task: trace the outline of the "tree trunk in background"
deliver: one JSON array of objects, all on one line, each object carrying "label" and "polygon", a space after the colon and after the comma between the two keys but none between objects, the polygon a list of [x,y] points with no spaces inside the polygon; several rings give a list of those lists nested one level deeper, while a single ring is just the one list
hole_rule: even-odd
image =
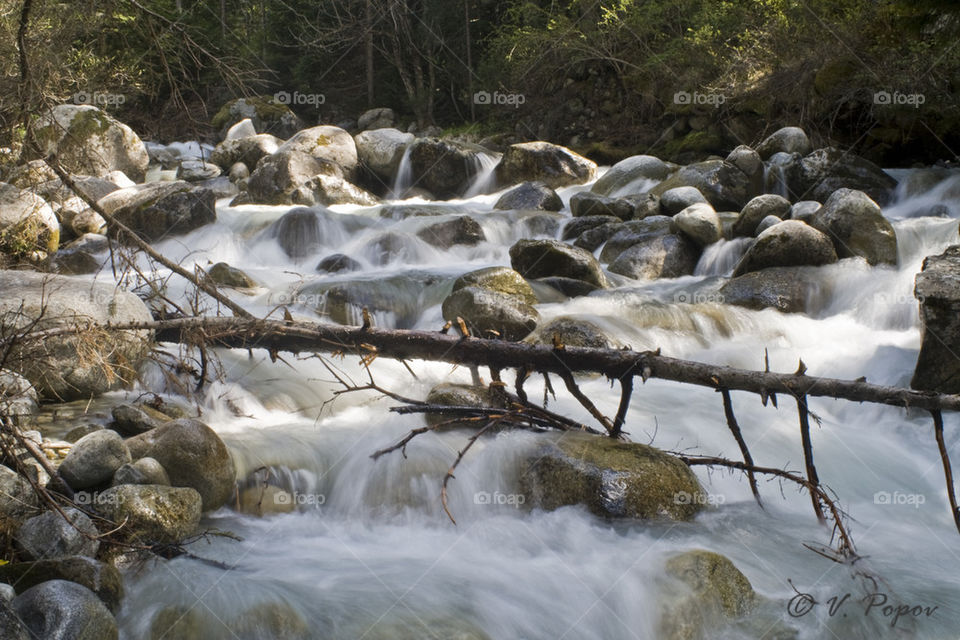
[{"label": "tree trunk in background", "polygon": [[365,19],[366,23],[365,42],[366,70],[367,92],[367,97],[368,107],[374,107],[375,96],[374,89],[374,58],[373,27],[372,0],[366,0],[365,5]]}]

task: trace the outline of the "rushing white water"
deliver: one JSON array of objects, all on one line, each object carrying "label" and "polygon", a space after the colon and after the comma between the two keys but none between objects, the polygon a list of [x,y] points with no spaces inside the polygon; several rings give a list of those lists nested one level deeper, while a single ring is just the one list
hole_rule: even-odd
[{"label": "rushing white water", "polygon": [[392,198],[403,198],[413,184],[412,164],[410,158],[412,145],[408,145],[403,154],[399,163],[390,194]]},{"label": "rushing white water", "polygon": [[[447,521],[439,502],[442,476],[466,441],[464,433],[425,434],[408,445],[406,459],[399,452],[374,461],[369,454],[395,442],[423,420],[387,411],[395,402],[372,393],[346,394],[330,402],[338,385],[316,358],[273,362],[262,352],[222,351],[223,378],[198,399],[206,420],[229,444],[243,477],[265,467],[272,483],[294,493],[297,512],[260,519],[225,509],[210,515],[204,524],[242,536],[242,541],[216,538],[191,548],[196,555],[227,564],[229,570],[185,557],[131,572],[120,620],[124,638],[149,638],[151,621],[163,609],[179,606],[208,625],[198,638],[277,638],[263,605],[285,603],[282,618],[305,623],[311,638],[568,638],[599,639],[657,638],[662,614],[675,595],[662,570],[666,559],[677,551],[702,548],[724,553],[744,572],[766,603],[747,623],[711,628],[710,638],[956,638],[960,619],[960,542],[946,503],[942,471],[928,416],[921,412],[813,398],[810,409],[821,419],[812,439],[821,479],[840,499],[862,559],[852,570],[803,547],[828,545],[831,532],[815,523],[807,496],[775,482],[760,482],[766,509],[757,508],[741,476],[697,470],[716,507],[689,523],[607,522],[573,506],[546,513],[518,505],[518,462],[544,436],[507,432],[477,442],[449,485],[449,503],[458,525]],[[816,317],[727,307],[690,292],[706,291],[734,265],[743,249],[736,240],[708,249],[693,277],[628,285],[538,307],[545,320],[564,315],[587,318],[632,349],[661,349],[665,355],[759,369],[767,350],[773,370],[794,371],[801,357],[811,374],[907,385],[919,349],[919,324],[911,285],[924,257],[958,241],[956,217],[913,217],[914,203],[902,200],[885,212],[894,220],[901,248],[898,268],[871,268],[856,259],[825,267],[831,285]],[[382,215],[381,208],[338,207],[318,217],[318,240],[305,257],[292,261],[266,229],[290,207],[219,206],[217,223],[157,247],[187,267],[225,261],[242,268],[263,286],[249,295],[233,294],[260,316],[285,303],[296,316],[317,319],[321,300],[305,293],[310,287],[359,280],[385,284],[399,273],[410,274],[408,316],[376,316],[379,323],[437,329],[442,325],[438,296],[424,292],[476,267],[509,264],[508,247],[519,237],[559,237],[559,216],[492,212],[495,194],[444,204],[452,212],[434,216]],[[626,421],[632,439],[668,449],[739,458],[715,392],[651,379],[638,387]],[[754,395],[733,394],[737,416],[758,465],[802,469],[797,417],[788,400],[764,408]],[[469,371],[414,361],[415,380],[402,364],[379,359],[371,366],[378,384],[418,399],[440,380],[470,381]],[[476,246],[441,251],[416,238],[418,229],[465,212],[475,213],[488,239]],[[872,592],[893,602],[937,608],[931,615],[897,621],[861,600]],[[602,379],[584,377],[581,388],[605,411],[614,412],[619,392]],[[317,261],[337,251],[361,262],[361,272],[328,274],[314,272]],[[795,587],[822,603],[802,618],[787,614]],[[550,407],[588,423],[591,416],[562,392]],[[960,420],[946,415],[947,447],[960,460]],[[388,232],[400,237],[386,259],[369,252],[371,244]],[[350,359],[334,362],[357,381],[366,376]],[[832,616],[827,601],[848,593],[849,603]],[[881,580],[869,588],[853,571],[867,572]],[[169,296],[183,287],[171,278]],[[531,382],[530,397],[543,393]]]},{"label": "rushing white water", "polygon": [[472,183],[467,189],[464,197],[471,198],[475,196],[489,193],[495,190],[496,184],[495,169],[501,158],[501,154],[483,153],[477,153],[473,158],[475,165],[474,172],[475,176]]}]

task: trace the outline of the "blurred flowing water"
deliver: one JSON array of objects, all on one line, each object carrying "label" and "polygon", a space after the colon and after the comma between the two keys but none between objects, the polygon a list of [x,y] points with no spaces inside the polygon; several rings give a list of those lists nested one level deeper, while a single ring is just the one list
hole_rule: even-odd
[{"label": "blurred flowing water", "polygon": [[[773,638],[786,627],[800,638],[960,638],[960,538],[953,526],[929,416],[922,412],[814,398],[809,403],[819,420],[812,437],[820,478],[838,496],[862,559],[854,568],[836,564],[805,547],[829,545],[831,531],[816,524],[807,495],[773,481],[760,483],[766,509],[757,508],[741,475],[696,469],[715,506],[689,523],[607,522],[573,506],[546,513],[516,504],[518,465],[543,436],[510,431],[479,441],[459,467],[448,498],[457,526],[446,519],[440,504],[441,480],[469,434],[429,434],[416,438],[405,451],[373,461],[370,454],[399,440],[423,418],[389,413],[394,402],[371,393],[339,395],[331,375],[315,357],[272,362],[264,352],[220,351],[223,375],[203,396],[204,418],[231,447],[242,478],[268,468],[273,483],[293,493],[297,511],[260,519],[225,509],[209,515],[204,525],[237,534],[242,540],[215,538],[191,546],[193,554],[227,564],[228,570],[185,557],[131,573],[120,619],[124,638],[149,638],[152,617],[177,605],[213,622],[209,637],[232,638],[231,621],[261,606],[285,602],[318,638],[496,638],[656,639],[660,616],[672,597],[664,585],[664,561],[677,551],[704,548],[728,555],[775,611],[774,625],[716,628],[710,638]],[[802,357],[810,374],[908,386],[919,347],[918,306],[911,289],[924,257],[957,242],[958,202],[935,190],[898,201],[886,209],[900,240],[900,265],[872,268],[857,259],[823,268],[829,284],[813,316],[749,310],[720,304],[706,295],[746,248],[739,239],[708,248],[694,277],[633,283],[579,298],[539,305],[544,322],[561,315],[589,319],[633,350],[661,348],[665,355],[759,370],[767,350],[773,370],[793,371]],[[439,305],[455,276],[484,266],[509,265],[508,248],[520,237],[558,237],[566,213],[491,212],[498,193],[443,203],[434,216],[381,215],[382,208],[334,207],[318,214],[316,240],[303,257],[289,258],[268,228],[291,207],[218,205],[218,223],[158,244],[158,250],[189,268],[225,261],[244,270],[262,286],[247,295],[231,293],[256,315],[276,314],[284,304],[297,318],[322,319],[328,286],[363,281],[381,286],[399,310],[375,316],[379,325],[438,330],[443,323]],[[652,379],[637,389],[626,422],[631,439],[666,449],[739,458],[716,392]],[[795,406],[784,397],[776,409],[747,394],[733,393],[735,410],[757,464],[800,470],[803,466]],[[417,378],[396,362],[378,359],[371,368],[378,384],[419,399],[438,381],[470,381],[469,373],[443,364],[411,362]],[[488,241],[441,251],[418,238],[417,230],[467,211],[481,223]],[[866,613],[863,596],[881,592],[892,602],[936,608],[932,616],[892,622],[879,606]],[[620,391],[601,378],[583,377],[582,388],[605,412],[614,413]],[[331,253],[344,253],[361,263],[358,273],[316,273],[316,263]],[[821,602],[803,617],[787,613],[795,587]],[[589,423],[590,416],[562,392],[550,407]],[[960,460],[958,417],[946,415],[947,447]],[[387,257],[370,248],[387,231],[397,236]],[[848,593],[854,602],[831,617],[827,599]],[[367,379],[350,357],[334,363],[355,380]],[[169,296],[185,295],[183,285],[173,278]],[[871,588],[854,571],[880,578]],[[409,208],[429,204],[413,199],[397,203]],[[944,215],[915,215],[936,205]],[[582,187],[560,190],[564,200]],[[543,392],[531,383],[532,399]]]}]

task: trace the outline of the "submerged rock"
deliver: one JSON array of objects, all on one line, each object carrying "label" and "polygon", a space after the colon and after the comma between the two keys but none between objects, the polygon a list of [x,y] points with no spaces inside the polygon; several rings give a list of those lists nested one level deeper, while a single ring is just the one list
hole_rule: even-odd
[{"label": "submerged rock", "polygon": [[960,288],[956,285],[960,277],[960,244],[948,248],[940,255],[927,257],[923,263],[922,271],[916,277],[915,294],[919,301],[922,326],[921,347],[911,383],[911,388],[942,393],[960,393],[960,359],[955,355],[960,349]]},{"label": "submerged rock", "polygon": [[511,266],[525,278],[534,278],[558,276],[581,280],[606,289],[608,283],[600,265],[591,253],[578,247],[574,247],[555,240],[524,240],[517,241],[510,249]]},{"label": "submerged rock", "polygon": [[698,480],[689,468],[676,457],[646,445],[615,440],[609,437],[565,432],[561,437],[551,438],[526,461],[521,477],[521,487],[529,504],[550,510],[569,505],[583,505],[598,516],[652,519],[689,520],[701,510],[706,498]]},{"label": "submerged rock", "polygon": [[529,181],[539,181],[552,188],[580,184],[590,181],[596,176],[597,167],[595,163],[564,147],[541,141],[510,145],[504,154],[495,170],[498,182],[502,187]]},{"label": "submerged rock", "polygon": [[33,637],[48,640],[116,640],[118,636],[116,620],[94,592],[79,584],[63,580],[49,580],[26,590],[13,600],[12,607],[16,614],[29,630]]}]

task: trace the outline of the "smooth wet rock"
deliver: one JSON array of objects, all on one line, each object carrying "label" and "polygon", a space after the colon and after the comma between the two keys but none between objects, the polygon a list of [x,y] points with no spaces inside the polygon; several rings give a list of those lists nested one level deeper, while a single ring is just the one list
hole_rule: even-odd
[{"label": "smooth wet rock", "polygon": [[571,505],[582,505],[598,516],[618,518],[689,520],[703,508],[706,498],[698,480],[691,470],[676,457],[644,444],[619,441],[607,437],[565,432],[561,437],[550,437],[526,460],[521,477],[521,492],[527,497],[527,504],[549,510]]},{"label": "smooth wet rock", "polygon": [[567,277],[584,281],[606,289],[608,283],[600,265],[591,253],[581,248],[571,246],[556,240],[528,240],[522,239],[513,245],[509,251],[512,267],[525,278],[535,278],[555,276]]},{"label": "smooth wet rock", "polygon": [[370,130],[365,130],[357,134],[354,138],[356,145],[359,162],[386,184],[391,184],[396,174],[405,151],[415,138],[413,134],[399,131],[393,128],[378,128]]},{"label": "smooth wet rock", "polygon": [[198,491],[202,498],[204,512],[218,508],[227,502],[234,490],[236,472],[230,452],[216,433],[207,425],[197,420],[185,418],[169,422],[151,431],[127,440],[128,447],[135,458],[150,457],[158,461],[166,471],[173,487],[189,487]]},{"label": "smooth wet rock", "polygon": [[214,283],[231,288],[247,289],[256,287],[257,283],[248,275],[243,271],[224,262],[220,262],[215,264],[208,269],[207,274]]},{"label": "smooth wet rock", "polygon": [[464,288],[472,286],[516,297],[529,305],[537,304],[537,298],[528,282],[517,272],[507,267],[490,267],[469,272],[459,277],[454,281],[452,291],[454,292]]},{"label": "smooth wet rock", "polygon": [[865,258],[870,265],[886,264],[896,265],[898,260],[897,238],[893,225],[884,217],[879,205],[864,192],[848,189],[838,189],[829,197],[813,219],[812,226],[825,233],[832,241],[839,257],[844,258],[859,256]]},{"label": "smooth wet rock", "polygon": [[0,582],[7,582],[16,586],[16,592],[21,593],[37,585],[50,580],[64,580],[82,585],[95,593],[112,613],[118,610],[124,594],[123,579],[119,571],[112,565],[84,556],[66,556],[57,558],[5,564],[0,566]]},{"label": "smooth wet rock", "polygon": [[735,236],[751,237],[755,236],[758,225],[768,216],[775,216],[784,220],[789,214],[791,207],[790,202],[781,196],[772,194],[764,194],[751,199],[743,208],[733,225],[732,230]]},{"label": "smooth wet rock", "polygon": [[50,580],[28,589],[12,601],[12,609],[29,630],[33,637],[48,640],[118,640],[118,631],[116,621],[108,609],[91,590],[79,584],[63,580]]},{"label": "smooth wet rock", "polygon": [[618,217],[612,216],[586,216],[571,219],[564,225],[561,240],[567,241],[571,240],[575,240],[584,233],[590,230],[607,224],[618,225],[622,222]]},{"label": "smooth wet rock", "polygon": [[19,523],[35,515],[38,511],[38,497],[29,482],[22,476],[4,465],[0,465],[0,517],[12,523]]},{"label": "smooth wet rock", "polygon": [[671,218],[671,231],[679,232],[685,235],[701,248],[705,247],[721,239],[722,235],[722,228],[720,219],[713,207],[705,203],[697,203],[686,208]]},{"label": "smooth wet rock", "polygon": [[718,293],[723,302],[756,310],[769,308],[788,313],[812,313],[821,307],[827,292],[822,278],[817,276],[806,269],[791,267],[772,267],[739,276],[728,281],[720,288]]},{"label": "smooth wet rock", "polygon": [[283,146],[275,153],[263,159],[247,180],[247,190],[239,195],[231,204],[266,204],[270,205],[295,204],[310,206],[316,205],[353,204],[372,206],[378,202],[376,197],[346,180],[343,168],[335,161],[321,157],[313,156],[300,150],[304,147],[295,145],[289,147]]},{"label": "smooth wet rock", "polygon": [[960,393],[960,359],[956,354],[960,349],[960,262],[960,245],[953,245],[939,255],[927,257],[923,263],[922,271],[916,277],[915,294],[919,301],[921,322],[921,348],[911,382],[911,388],[942,393]]},{"label": "smooth wet rock", "polygon": [[130,187],[112,192],[97,202],[101,207],[144,239],[150,241],[159,241],[171,236],[182,235],[216,221],[215,195],[212,190],[182,181],[169,182],[158,182]]},{"label": "smooth wet rock", "polygon": [[58,470],[60,474],[70,487],[76,490],[89,488],[108,482],[119,467],[131,461],[130,454],[121,436],[114,431],[105,429],[85,436],[75,443]]},{"label": "smooth wet rock", "polygon": [[160,426],[166,420],[161,420],[150,414],[142,408],[127,402],[114,407],[111,411],[113,420],[110,426],[115,431],[121,435],[129,437],[144,433]]},{"label": "smooth wet rock", "polygon": [[841,189],[856,190],[863,192],[881,206],[886,206],[890,201],[896,181],[875,164],[859,156],[833,148],[815,150],[801,160],[803,197],[825,203],[834,192]]},{"label": "smooth wet rock", "polygon": [[456,245],[473,246],[486,240],[486,236],[479,222],[469,216],[459,216],[450,220],[433,224],[426,227],[417,232],[417,236],[429,244],[445,250]]},{"label": "smooth wet rock", "polygon": [[622,220],[628,220],[633,217],[634,207],[632,203],[626,200],[607,197],[588,191],[581,191],[571,197],[570,202],[571,213],[574,217],[595,216],[612,216]]},{"label": "smooth wet rock", "polygon": [[781,152],[790,154],[797,153],[804,156],[810,153],[812,146],[803,128],[790,126],[779,129],[763,140],[756,149],[762,159],[766,160],[776,153]]},{"label": "smooth wet rock", "polygon": [[674,278],[693,274],[701,252],[696,244],[685,236],[674,234],[668,234],[651,237],[632,246],[619,254],[609,265],[610,272],[636,279]]},{"label": "smooth wet rock", "polygon": [[756,234],[758,237],[764,232],[768,229],[784,221],[782,219],[776,216],[770,215],[764,218],[758,225],[756,229]]},{"label": "smooth wet rock", "polygon": [[645,186],[665,179],[671,171],[671,167],[660,159],[649,155],[639,155],[629,157],[615,164],[600,178],[596,181],[591,189],[595,193],[606,196],[616,196],[623,195],[635,189],[639,192],[643,191]]},{"label": "smooth wet rock", "polygon": [[29,519],[17,530],[15,537],[18,544],[29,557],[36,560],[78,555],[94,557],[99,549],[98,531],[88,516],[75,508],[65,507],[63,511],[70,521],[65,520],[58,512],[49,511]]},{"label": "smooth wet rock", "polygon": [[671,188],[660,195],[660,206],[661,210],[664,215],[673,216],[694,204],[701,203],[709,204],[704,196],[697,188],[689,186]]},{"label": "smooth wet rock", "polygon": [[582,233],[574,240],[573,245],[591,252],[595,251],[624,229],[624,224],[620,221],[602,224],[588,229]]},{"label": "smooth wet rock", "polygon": [[[141,331],[119,331],[99,336],[93,342],[89,335],[69,335],[47,339],[41,344],[24,343],[16,345],[7,358],[4,367],[27,377],[42,399],[66,401],[94,396],[130,383],[136,378],[138,368],[150,351],[149,333]],[[111,283],[93,283],[88,279],[21,271],[0,271],[0,325],[10,332],[37,320],[36,330],[96,322],[106,323],[149,322],[152,316],[144,303],[135,295],[118,289]]]},{"label": "smooth wet rock", "polygon": [[43,155],[56,154],[59,162],[70,173],[102,177],[108,176],[111,172],[119,170],[136,182],[142,182],[149,163],[149,157],[145,145],[133,130],[95,106],[65,104],[54,107],[49,116],[42,116],[35,125],[35,136],[42,146]]},{"label": "smooth wet rock", "polygon": [[256,168],[262,159],[275,153],[284,141],[270,134],[259,134],[252,136],[236,139],[226,140],[217,145],[210,156],[210,161],[225,170],[230,170],[231,179],[241,179],[234,176],[233,167],[238,163],[242,163],[248,170]]},{"label": "smooth wet rock", "polygon": [[115,486],[125,484],[156,485],[170,486],[170,479],[162,465],[154,459],[149,457],[143,457],[134,462],[122,465],[114,474],[112,485]]},{"label": "smooth wet rock", "polygon": [[322,259],[316,268],[316,271],[331,273],[336,273],[354,271],[362,269],[362,265],[357,261],[343,254],[333,254]]},{"label": "smooth wet rock", "polygon": [[[532,281],[533,283],[546,286],[568,298],[584,296],[589,294],[599,289],[595,284],[581,280],[557,276],[539,278]],[[542,288],[537,290],[542,293]],[[542,300],[546,302],[553,300]]]},{"label": "smooth wet rock", "polygon": [[465,321],[473,336],[488,338],[498,335],[502,339],[510,341],[521,340],[535,329],[540,317],[537,310],[517,297],[473,286],[467,286],[452,293],[443,301],[442,310],[444,319],[455,322],[458,316]]},{"label": "smooth wet rock", "polygon": [[666,216],[652,216],[639,220],[626,222],[604,243],[600,255],[600,262],[612,262],[622,253],[633,246],[647,241],[652,238],[670,234],[671,218]]},{"label": "smooth wet rock", "polygon": [[823,233],[801,221],[789,220],[774,225],[760,234],[737,265],[733,273],[734,277],[771,267],[818,266],[835,263],[838,259],[832,241]]},{"label": "smooth wet rock", "polygon": [[511,189],[502,195],[492,207],[498,210],[535,210],[560,211],[563,207],[563,203],[559,195],[552,189],[541,182],[525,182]]},{"label": "smooth wet rock", "polygon": [[125,484],[108,489],[96,495],[92,504],[101,516],[118,524],[127,521],[122,533],[131,539],[149,543],[168,543],[182,541],[197,532],[202,510],[200,494],[192,488],[155,485],[141,485]]},{"label": "smooth wet rock", "polygon": [[811,224],[816,215],[822,207],[821,203],[814,201],[799,201],[791,206],[788,216],[789,219],[802,221]]},{"label": "smooth wet rock", "polygon": [[587,183],[595,177],[597,170],[595,163],[564,147],[541,141],[513,144],[505,152],[495,170],[498,183],[503,187],[528,181],[540,181],[552,188]]}]

